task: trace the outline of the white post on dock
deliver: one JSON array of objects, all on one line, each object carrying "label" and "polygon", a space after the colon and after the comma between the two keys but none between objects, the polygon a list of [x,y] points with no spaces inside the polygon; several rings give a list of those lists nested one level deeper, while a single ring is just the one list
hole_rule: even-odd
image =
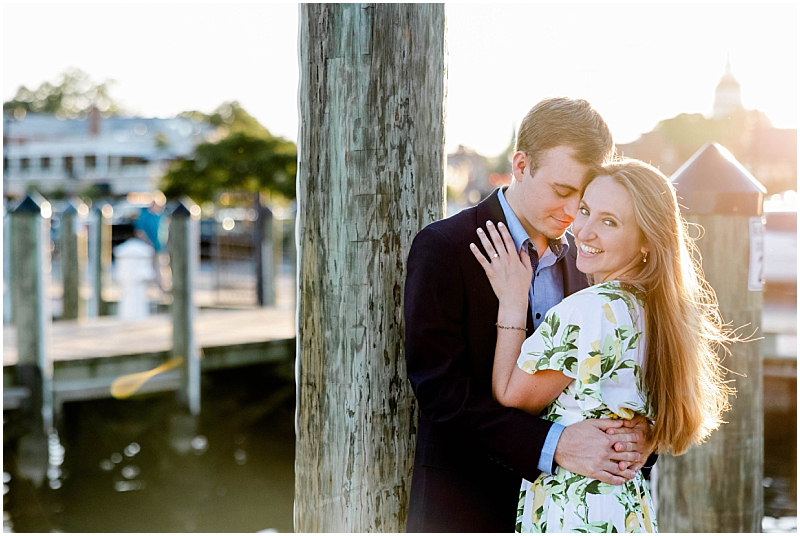
[{"label": "white post on dock", "polygon": [[173,341],[172,356],[184,358],[181,367],[184,377],[178,392],[178,401],[189,409],[192,415],[198,415],[200,411],[200,371],[199,350],[194,332],[193,324],[196,313],[196,306],[193,299],[193,286],[194,274],[198,271],[199,255],[199,223],[200,207],[192,202],[184,203],[180,202],[170,211],[169,236],[169,246],[170,266],[172,273],[172,297]]},{"label": "white post on dock", "polygon": [[88,211],[88,207],[82,203],[78,204],[70,200],[67,207],[63,212],[61,218],[61,235],[60,239],[63,297],[62,319],[77,319],[86,317],[86,300],[81,297],[82,276],[86,262],[86,234],[83,220]]},{"label": "white post on dock", "polygon": [[50,296],[44,292],[50,285],[51,272],[50,251],[50,229],[51,205],[46,201],[38,202],[29,194],[11,211],[12,279],[14,283],[14,322],[17,332],[17,384],[27,389],[29,394],[21,407],[33,431],[46,433],[53,425],[52,364],[49,353],[49,343],[52,320]]},{"label": "white post on dock", "polygon": [[106,286],[111,264],[111,217],[113,213],[113,207],[107,203],[101,204],[95,204],[92,210],[92,216],[90,221],[88,243],[89,271],[89,281],[92,288],[88,306],[88,317],[97,317],[106,314],[106,303],[103,298],[103,291]]},{"label": "white post on dock", "polygon": [[117,261],[116,272],[121,294],[117,314],[120,319],[132,321],[148,317],[150,309],[147,293],[147,285],[155,276],[153,265],[154,250],[152,246],[136,238],[131,238],[114,248]]}]

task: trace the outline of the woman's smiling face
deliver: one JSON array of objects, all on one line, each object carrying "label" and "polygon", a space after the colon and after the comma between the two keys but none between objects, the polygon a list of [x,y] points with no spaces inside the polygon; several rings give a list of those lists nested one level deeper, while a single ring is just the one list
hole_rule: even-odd
[{"label": "woman's smiling face", "polygon": [[594,179],[587,187],[582,198],[573,225],[574,233],[578,250],[577,267],[581,272],[593,275],[595,284],[616,279],[623,279],[626,274],[630,275],[637,272],[645,252],[636,219],[632,199],[627,189],[611,177],[606,175],[601,175]]}]

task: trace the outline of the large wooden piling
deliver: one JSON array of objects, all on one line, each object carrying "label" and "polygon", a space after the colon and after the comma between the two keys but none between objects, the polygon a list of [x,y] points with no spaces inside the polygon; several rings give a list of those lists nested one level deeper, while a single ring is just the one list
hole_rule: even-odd
[{"label": "large wooden piling", "polygon": [[[657,464],[658,528],[664,532],[760,532],[763,515],[763,452],[762,367],[759,340],[734,344],[722,364],[732,372],[728,376],[738,393],[729,399],[733,408],[722,417],[726,422],[707,441],[679,457],[661,456]],[[673,178],[687,222],[701,225],[705,232],[698,242],[706,278],[716,292],[722,317],[733,327],[747,326],[740,333],[760,335],[762,308],[761,271],[763,264],[763,236],[762,203],[765,190],[722,146],[708,143],[676,172]]]},{"label": "large wooden piling", "polygon": [[50,296],[45,292],[50,282],[50,204],[45,202],[40,203],[31,196],[27,196],[11,211],[12,273],[14,296],[14,322],[17,333],[17,384],[28,391],[28,397],[20,404],[26,420],[34,433],[44,433],[53,426],[52,365],[48,351],[49,337],[52,321]]},{"label": "large wooden piling", "polygon": [[177,394],[179,402],[190,410],[191,415],[198,415],[200,411],[200,355],[194,331],[194,320],[198,311],[193,296],[193,280],[198,268],[199,258],[199,211],[197,206],[178,203],[170,212],[169,235],[169,246],[170,266],[172,274],[172,299],[171,310],[173,322],[173,357],[181,357],[182,382]]},{"label": "large wooden piling", "polygon": [[402,290],[406,273],[405,261],[413,238],[422,226],[444,215],[444,4],[301,4],[300,70],[301,74],[297,234],[298,254],[297,442],[295,472],[295,530],[299,532],[404,532],[416,435],[416,406],[405,374]]}]

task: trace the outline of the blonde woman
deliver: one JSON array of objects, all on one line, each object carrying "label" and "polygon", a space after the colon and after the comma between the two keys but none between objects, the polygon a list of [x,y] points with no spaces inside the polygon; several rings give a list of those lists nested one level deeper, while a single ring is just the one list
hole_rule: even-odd
[{"label": "blonde woman", "polygon": [[[627,160],[608,164],[587,181],[573,226],[578,253],[577,268],[588,275],[593,286],[570,296],[551,309],[534,334],[526,340],[524,330],[532,272],[529,255],[519,253],[505,225],[487,225],[488,233],[478,232],[485,255],[473,244],[471,250],[485,271],[499,301],[498,332],[492,379],[493,396],[504,406],[515,407],[565,425],[592,418],[629,419],[638,414],[651,420],[650,442],[657,451],[681,454],[719,426],[731,389],[724,384],[716,348],[731,339],[723,329],[713,293],[702,277],[699,263],[692,255],[695,249],[680,215],[673,186],[658,170],[639,161]],[[543,474],[533,482],[523,481],[519,499],[517,532],[656,532],[657,527],[648,487],[641,474],[619,487],[559,469],[552,475]]]}]

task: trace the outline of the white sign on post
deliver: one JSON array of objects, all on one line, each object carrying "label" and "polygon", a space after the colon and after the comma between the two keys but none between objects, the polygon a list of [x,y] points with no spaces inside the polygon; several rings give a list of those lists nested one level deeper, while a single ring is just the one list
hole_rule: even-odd
[{"label": "white sign on post", "polygon": [[764,221],[762,216],[749,218],[750,255],[748,279],[748,290],[753,291],[762,291],[764,282],[763,276],[764,254]]}]

